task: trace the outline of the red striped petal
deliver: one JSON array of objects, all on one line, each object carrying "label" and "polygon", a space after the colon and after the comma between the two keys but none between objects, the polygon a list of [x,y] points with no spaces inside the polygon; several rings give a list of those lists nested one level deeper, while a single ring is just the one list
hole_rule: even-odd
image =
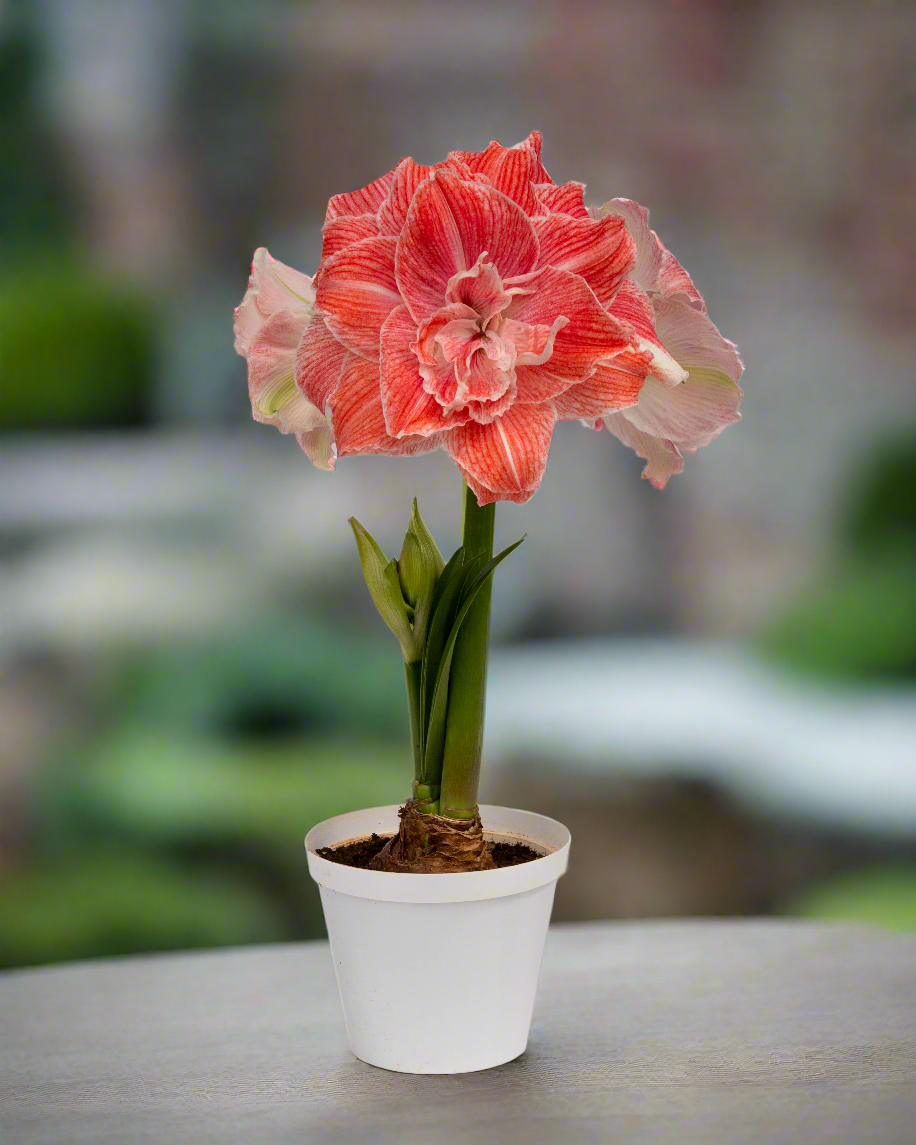
[{"label": "red striped petal", "polygon": [[462,180],[448,169],[438,169],[419,186],[412,200],[406,223],[397,242],[396,273],[398,289],[418,324],[443,305],[450,280],[458,273],[470,270],[484,251],[504,279],[529,273],[536,264],[538,244],[529,220],[517,204],[487,184]]},{"label": "red striped petal", "polygon": [[[393,438],[408,435],[427,436],[462,424],[469,419],[469,413],[445,415],[441,404],[424,388],[417,357],[411,347],[417,336],[416,325],[405,306],[398,306],[389,316],[382,329],[380,390],[386,430]],[[451,381],[455,381],[453,364],[447,366]]]},{"label": "red striped petal", "polygon": [[378,360],[380,329],[392,309],[401,303],[394,274],[395,239],[383,236],[363,240],[353,244],[323,264],[316,278],[316,304],[324,314],[326,324],[333,334],[350,349],[365,357]]},{"label": "red striped petal", "polygon": [[380,392],[380,365],[348,352],[345,359],[339,385],[330,402],[331,420],[339,457],[362,454],[412,455],[431,451],[441,444],[438,435],[395,438],[387,433]]},{"label": "red striped petal", "polygon": [[565,215],[556,214],[532,220],[540,245],[539,266],[549,266],[574,272],[584,279],[604,307],[610,304],[624,279],[635,263],[635,247],[620,216],[608,215],[596,220],[591,218],[577,219]]},{"label": "red striped petal", "polygon": [[368,213],[375,214],[386,198],[393,180],[396,168],[364,187],[354,191],[333,196],[329,201],[325,221],[343,216],[354,216]]},{"label": "red striped petal", "polygon": [[602,417],[609,412],[626,408],[636,404],[648,373],[650,354],[626,351],[610,361],[599,363],[594,374],[584,382],[571,386],[552,400],[559,420],[591,420]]},{"label": "red striped petal", "polygon": [[561,389],[587,378],[599,360],[612,357],[630,346],[632,338],[630,330],[603,308],[583,279],[572,272],[546,267],[526,277],[524,285],[531,293],[517,295],[506,312],[506,316],[529,324],[552,326],[557,317],[565,316],[569,323],[556,333],[552,355],[544,365],[519,367],[519,401],[529,400],[522,394],[534,392],[522,383],[522,370],[529,385],[536,383],[535,371],[547,371],[556,381],[565,381]]},{"label": "red striped petal", "polygon": [[308,400],[323,413],[329,400],[337,388],[347,350],[328,330],[322,316],[315,313],[298,347],[295,359],[295,380],[298,387]]},{"label": "red striped petal", "polygon": [[545,471],[551,436],[557,417],[550,405],[513,405],[498,419],[486,425],[472,422],[445,435],[442,442],[449,454],[465,475],[483,505],[500,499],[521,503],[529,500],[538,487]]},{"label": "red striped petal", "polygon": [[322,260],[328,259],[354,243],[380,234],[375,214],[364,214],[356,216],[343,216],[327,221],[323,228]]},{"label": "red striped petal", "polygon": [[429,175],[433,168],[427,165],[417,164],[410,158],[404,158],[395,170],[392,184],[387,197],[377,213],[380,234],[398,236],[406,220],[410,203],[417,188]]},{"label": "red striped petal", "polygon": [[485,174],[495,188],[517,203],[529,216],[541,213],[540,205],[531,184],[553,183],[540,159],[542,140],[541,133],[534,130],[527,139],[512,147],[506,147],[493,140],[483,152],[451,152],[450,157],[455,156],[465,161],[472,172]]},{"label": "red striped petal", "polygon": [[584,203],[585,183],[570,182],[560,185],[550,183],[533,185],[534,194],[542,210],[540,213],[552,214],[557,213],[580,219],[587,219],[591,217]]}]

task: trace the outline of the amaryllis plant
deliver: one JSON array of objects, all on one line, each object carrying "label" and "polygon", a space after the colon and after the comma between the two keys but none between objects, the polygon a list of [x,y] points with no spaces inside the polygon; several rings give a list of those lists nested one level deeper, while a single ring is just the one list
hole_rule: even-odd
[{"label": "amaryllis plant", "polygon": [[253,417],[293,434],[314,465],[332,471],[338,458],[359,454],[417,455],[442,447],[457,465],[465,482],[463,544],[446,564],[415,506],[400,557],[390,561],[363,526],[351,519],[366,580],[377,608],[400,642],[406,673],[415,773],[412,797],[402,810],[400,833],[374,862],[385,869],[412,871],[485,869],[490,863],[477,810],[492,572],[511,549],[492,557],[495,502],[527,502],[541,484],[555,423],[576,420],[591,429],[607,429],[647,461],[643,473],[658,489],[683,468],[683,453],[707,444],[739,416],[741,363],[734,345],[715,328],[690,277],[649,227],[647,210],[629,199],[614,199],[597,209],[585,206],[582,183],[554,184],[542,163],[539,132],[512,148],[493,142],[481,153],[457,151],[431,167],[407,159],[365,188],[332,197],[327,208],[321,262],[313,279],[257,250],[248,289],[235,317],[236,350],[247,359]]}]

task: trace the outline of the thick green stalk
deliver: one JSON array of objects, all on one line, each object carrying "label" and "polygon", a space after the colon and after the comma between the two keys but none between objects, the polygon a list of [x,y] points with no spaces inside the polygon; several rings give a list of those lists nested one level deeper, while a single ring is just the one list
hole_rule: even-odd
[{"label": "thick green stalk", "polygon": [[421,703],[421,678],[422,662],[404,663],[409,716],[410,732],[414,764],[414,776],[415,784],[423,780],[423,717]]},{"label": "thick green stalk", "polygon": [[[492,577],[480,590],[463,623],[457,638],[451,668],[439,810],[440,814],[456,818],[473,818],[477,811],[477,804],[485,707]],[[474,493],[465,485],[463,541],[467,561],[482,555],[484,564],[493,557],[495,503],[480,507]]]}]

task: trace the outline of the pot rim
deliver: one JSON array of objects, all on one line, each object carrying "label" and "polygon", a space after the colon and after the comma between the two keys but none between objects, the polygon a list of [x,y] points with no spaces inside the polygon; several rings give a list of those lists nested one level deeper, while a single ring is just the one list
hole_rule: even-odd
[{"label": "pot rim", "polygon": [[401,903],[458,903],[505,897],[536,889],[557,880],[567,869],[571,836],[567,828],[556,820],[532,812],[486,804],[479,806],[486,836],[523,842],[545,852],[540,858],[513,866],[487,871],[438,874],[411,874],[375,871],[349,867],[320,857],[316,850],[376,833],[390,834],[397,830],[399,804],[394,804],[337,815],[314,826],[304,838],[311,877],[324,889],[360,898]]}]

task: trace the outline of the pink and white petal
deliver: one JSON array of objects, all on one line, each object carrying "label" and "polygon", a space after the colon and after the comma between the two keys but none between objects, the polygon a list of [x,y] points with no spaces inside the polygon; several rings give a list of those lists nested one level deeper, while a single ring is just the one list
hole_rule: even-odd
[{"label": "pink and white petal", "polygon": [[320,312],[316,312],[298,346],[295,358],[295,379],[297,386],[311,404],[323,412],[337,388],[348,351],[328,329]]},{"label": "pink and white petal", "polygon": [[693,369],[685,382],[673,388],[664,387],[653,377],[648,378],[640,393],[637,405],[627,411],[628,420],[639,430],[675,442],[706,444],[717,436],[726,426],[741,419],[738,407],[742,397],[741,389],[735,382],[721,371],[703,368]]},{"label": "pink and white petal", "polygon": [[296,351],[309,319],[299,314],[281,311],[270,316],[254,337],[248,351],[248,384],[253,416],[257,421],[275,426],[285,433],[310,429],[324,420],[323,414],[312,405],[298,389],[294,378]]},{"label": "pink and white petal", "polygon": [[307,431],[297,433],[296,438],[299,445],[309,458],[315,467],[328,471],[334,470],[337,453],[332,432],[330,427],[323,417],[323,424]]},{"label": "pink and white petal", "polygon": [[696,309],[684,296],[668,298],[656,297],[653,301],[656,331],[668,352],[678,363],[689,370],[699,367],[720,371],[736,383],[744,368],[734,343],[724,338],[705,312]]},{"label": "pink and white petal", "polygon": [[547,214],[557,213],[579,219],[592,218],[584,203],[585,183],[569,182],[561,185],[550,183],[532,185],[534,194],[542,209],[540,213]]},{"label": "pink and white petal", "polygon": [[532,220],[540,245],[539,266],[551,266],[576,273],[584,279],[603,306],[607,307],[613,300],[621,284],[635,264],[635,245],[627,232],[623,217],[609,214],[595,220],[589,217],[576,219],[565,215],[554,214]]},{"label": "pink and white petal", "polygon": [[592,372],[598,360],[614,357],[632,344],[632,332],[627,326],[603,308],[582,277],[569,271],[546,267],[526,277],[525,286],[530,293],[516,295],[505,317],[533,325],[552,326],[557,316],[564,316],[570,321],[556,332],[552,356],[543,367],[523,367],[527,369],[546,369],[569,384],[585,380]]},{"label": "pink and white petal", "polygon": [[337,447],[337,457],[364,454],[412,455],[433,450],[440,444],[439,435],[415,436],[396,438],[388,434],[381,402],[379,364],[348,352],[344,365],[339,386],[330,401],[331,423]]},{"label": "pink and white petal", "polygon": [[655,488],[664,489],[667,479],[683,471],[683,459],[675,443],[669,440],[662,440],[638,429],[628,420],[627,411],[607,415],[603,420],[606,428],[648,462],[640,475],[649,481]]},{"label": "pink and white petal", "polygon": [[354,243],[377,236],[379,232],[376,216],[371,213],[355,216],[340,216],[325,223],[323,229],[322,261],[327,260]]},{"label": "pink and white petal", "polygon": [[461,318],[448,322],[440,327],[435,335],[435,340],[441,349],[446,361],[453,362],[462,357],[471,342],[476,346],[479,341],[479,327],[476,319]]},{"label": "pink and white petal", "polygon": [[450,456],[470,479],[481,504],[499,500],[509,500],[521,503],[528,500],[538,488],[545,470],[551,437],[556,420],[556,414],[550,405],[516,405],[511,406],[499,419],[485,425],[472,422],[445,435],[442,441]]},{"label": "pink and white petal", "polygon": [[556,334],[569,323],[569,319],[562,315],[556,318],[551,326],[540,324],[529,324],[509,318],[502,318],[498,330],[500,338],[511,343],[515,352],[515,365],[520,366],[527,365],[531,366],[543,364],[553,355]]},{"label": "pink and white petal", "polygon": [[666,385],[676,386],[686,378],[687,373],[662,342],[655,325],[656,313],[647,295],[629,278],[621,286],[609,308],[611,314],[632,326],[636,336],[636,344],[639,349],[649,351],[652,356],[652,374]]},{"label": "pink and white petal", "polygon": [[486,252],[483,252],[469,270],[459,272],[450,279],[446,291],[446,298],[449,303],[459,303],[470,307],[483,324],[506,308],[513,297],[503,287],[502,279],[492,262],[485,262]]},{"label": "pink and white petal", "polygon": [[[380,368],[380,392],[386,433],[395,438],[414,435],[425,436],[462,424],[469,415],[445,415],[442,405],[424,387],[417,357],[412,348],[417,333],[415,323],[404,305],[392,311],[382,328]],[[451,381],[455,382],[453,365],[449,364],[448,371]]]},{"label": "pink and white petal", "polygon": [[541,214],[541,207],[533,190],[533,184],[553,182],[540,160],[542,141],[541,132],[534,131],[526,139],[512,147],[506,147],[493,140],[481,153],[455,152],[451,154],[465,161],[472,172],[485,174],[492,185],[519,205],[529,215]]},{"label": "pink and white petal", "polygon": [[649,354],[627,351],[607,362],[599,363],[594,374],[587,380],[570,387],[553,399],[553,404],[560,420],[593,420],[602,417],[610,412],[634,406],[637,402],[648,372],[650,358]]},{"label": "pink and white petal", "polygon": [[677,293],[685,294],[694,308],[706,312],[705,302],[686,271],[668,249],[662,246],[662,262],[659,274],[659,290],[664,297],[669,297]]},{"label": "pink and white petal", "polygon": [[391,311],[401,303],[394,274],[395,238],[380,236],[354,243],[323,264],[316,278],[317,292],[316,303],[323,313],[328,328],[349,349],[367,358],[378,360],[380,330]]},{"label": "pink and white petal", "polygon": [[354,216],[367,213],[376,214],[387,196],[394,178],[396,168],[364,187],[354,191],[333,196],[329,201],[325,221],[343,216]]},{"label": "pink and white petal", "polygon": [[429,364],[441,364],[444,360],[442,349],[436,339],[439,332],[454,321],[467,321],[473,323],[476,329],[477,314],[473,309],[461,303],[452,303],[441,308],[418,326],[414,325],[416,333],[413,348],[420,360]]},{"label": "pink and white petal", "polygon": [[248,287],[242,301],[235,311],[234,326],[235,339],[234,348],[241,356],[246,356],[252,339],[267,319],[276,312],[282,310],[309,315],[315,298],[315,289],[311,278],[273,258],[264,247],[256,249],[252,262]]},{"label": "pink and white petal", "polygon": [[538,250],[537,240],[528,218],[518,205],[489,185],[462,180],[446,167],[434,171],[418,188],[413,198],[405,225],[398,240],[395,266],[398,290],[418,324],[443,305],[450,280],[457,274],[471,269],[485,251],[503,278],[527,274],[535,267]]},{"label": "pink and white petal", "polygon": [[656,234],[649,226],[649,210],[630,199],[622,198],[615,198],[602,206],[601,211],[615,214],[624,218],[628,230],[636,245],[636,261],[632,276],[634,283],[645,291],[660,290],[659,279],[662,267],[664,249]]}]

